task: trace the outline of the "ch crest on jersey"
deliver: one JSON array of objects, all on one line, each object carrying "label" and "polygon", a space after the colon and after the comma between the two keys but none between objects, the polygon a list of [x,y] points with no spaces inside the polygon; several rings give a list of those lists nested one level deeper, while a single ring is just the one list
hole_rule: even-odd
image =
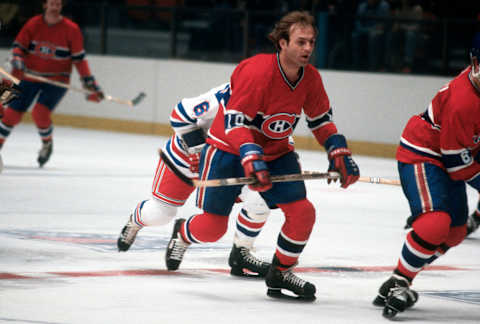
[{"label": "ch crest on jersey", "polygon": [[263,134],[268,137],[274,139],[282,139],[288,137],[292,133],[296,120],[296,115],[284,113],[281,113],[269,116],[264,116],[264,118],[260,128]]},{"label": "ch crest on jersey", "polygon": [[35,48],[34,51],[40,55],[45,56],[52,56],[55,52],[56,49],[54,45],[44,42],[40,43],[35,44]]}]

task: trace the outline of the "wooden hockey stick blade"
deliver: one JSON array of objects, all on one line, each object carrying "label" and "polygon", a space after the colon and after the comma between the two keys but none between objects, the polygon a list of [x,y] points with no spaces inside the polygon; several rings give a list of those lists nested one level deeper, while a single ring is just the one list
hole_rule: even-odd
[{"label": "wooden hockey stick blade", "polygon": [[0,73],[2,74],[13,82],[17,85],[20,83],[20,80],[9,73],[4,69],[2,68],[4,67],[0,67]]},{"label": "wooden hockey stick blade", "polygon": [[135,98],[131,100],[133,106],[135,106],[139,104],[146,96],[147,95],[143,92],[140,92]]},{"label": "wooden hockey stick blade", "polygon": [[[339,174],[335,172],[330,172],[324,173],[313,171],[303,171],[302,173],[296,174],[292,174],[271,176],[271,182],[278,182],[301,181],[315,179],[330,179],[334,180],[339,178]],[[216,187],[221,186],[244,185],[253,184],[255,181],[255,179],[251,177],[242,177],[238,178],[227,178],[219,179],[201,180],[193,179],[193,185],[197,187]]]}]

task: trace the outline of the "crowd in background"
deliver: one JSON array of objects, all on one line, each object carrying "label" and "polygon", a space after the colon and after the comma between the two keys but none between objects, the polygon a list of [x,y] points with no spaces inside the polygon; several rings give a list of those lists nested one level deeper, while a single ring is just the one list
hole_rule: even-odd
[{"label": "crowd in background", "polygon": [[[209,15],[210,35],[224,34],[228,44],[224,46],[210,40],[211,36],[204,34],[193,38],[191,46],[192,51],[203,46],[203,50],[217,51],[225,46],[227,50],[241,52],[243,32],[240,26],[241,21],[220,12],[222,10],[241,10],[251,12],[248,27],[248,51],[243,51],[243,56],[273,50],[266,36],[271,29],[274,21],[287,11],[298,9],[308,10],[316,16],[320,28],[328,30],[327,34],[317,40],[320,49],[317,53],[317,59],[313,62],[319,68],[410,73],[455,74],[459,67],[448,68],[446,60],[454,61],[456,58],[468,64],[467,52],[473,35],[480,30],[480,3],[476,1],[461,1],[456,3],[454,7],[446,0],[274,0],[270,1],[250,0],[112,0],[66,0],[64,13],[71,16],[83,28],[90,24],[98,24],[100,19],[97,13],[100,6],[106,7],[111,14],[117,8],[127,8],[119,14],[118,25],[124,27],[155,30],[159,28],[170,28],[171,12],[168,8],[178,8],[184,10],[193,10],[218,13]],[[42,10],[41,1],[23,0],[2,0],[0,4],[0,16],[2,20],[2,35],[0,46],[9,47],[13,39],[27,19]],[[438,69],[434,70],[432,63],[436,59]],[[114,26],[115,19],[111,19],[110,27]],[[443,23],[448,20],[447,31]],[[83,9],[88,7],[95,8],[90,11]]]}]

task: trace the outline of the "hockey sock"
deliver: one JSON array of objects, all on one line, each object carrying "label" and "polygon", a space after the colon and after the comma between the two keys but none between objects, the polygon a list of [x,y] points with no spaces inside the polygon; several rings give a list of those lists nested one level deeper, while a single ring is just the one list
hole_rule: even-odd
[{"label": "hockey sock", "polygon": [[226,233],[228,225],[228,216],[220,215],[205,212],[202,214],[194,215],[187,219],[185,227],[183,225],[180,232],[184,240],[188,243],[195,243],[216,242]]},{"label": "hockey sock", "polygon": [[447,239],[450,228],[450,218],[448,214],[444,212],[430,212],[422,215],[416,219],[412,225],[413,230],[408,233],[399,258],[395,272],[396,273],[412,280],[422,269],[425,265],[434,260],[432,258],[439,247]]},{"label": "hockey sock", "polygon": [[152,198],[154,199],[145,200],[139,203],[136,207],[133,213],[135,223],[140,226],[162,226],[170,222],[176,216],[178,207],[166,204],[163,200]]},{"label": "hockey sock", "polygon": [[286,204],[277,204],[281,208],[285,215],[285,221],[279,234],[277,240],[276,256],[281,264],[291,265],[296,263],[307,242],[315,221],[315,210],[311,202],[306,199],[301,200]]},{"label": "hockey sock", "polygon": [[251,249],[255,240],[261,231],[265,223],[265,219],[257,220],[249,216],[249,214],[246,210],[242,208],[237,218],[236,225],[236,230],[234,240],[235,245],[238,247],[245,247]]},{"label": "hockey sock", "polygon": [[46,106],[42,104],[36,103],[32,111],[32,117],[38,129],[38,132],[43,142],[50,141],[52,139],[53,127],[51,119],[51,111]]},{"label": "hockey sock", "polygon": [[13,127],[19,123],[21,121],[23,114],[22,112],[19,112],[7,107],[4,111],[4,114],[2,119],[0,122],[0,148],[1,148],[13,129]]}]

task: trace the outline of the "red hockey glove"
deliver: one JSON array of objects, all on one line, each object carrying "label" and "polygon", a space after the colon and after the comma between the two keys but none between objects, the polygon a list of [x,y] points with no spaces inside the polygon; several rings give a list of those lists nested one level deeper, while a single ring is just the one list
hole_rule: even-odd
[{"label": "red hockey glove", "polygon": [[[350,185],[354,183],[358,180],[360,175],[358,166],[354,161],[351,156],[351,151],[347,147],[346,141],[344,136],[339,134],[335,134],[330,136],[325,143],[325,147],[328,153],[329,165],[328,171],[335,171],[340,173],[341,177],[340,181],[342,188],[346,188]],[[332,180],[328,179],[329,184]]]},{"label": "red hockey glove", "polygon": [[244,169],[245,176],[255,178],[255,183],[249,185],[249,188],[253,190],[262,192],[267,191],[272,188],[272,184],[269,171],[267,166],[263,158],[263,149],[257,144],[248,143],[242,145],[240,149],[241,163]]},{"label": "red hockey glove", "polygon": [[97,84],[94,77],[92,76],[88,76],[83,78],[82,79],[83,88],[92,92],[92,93],[86,96],[86,99],[90,101],[99,102],[103,100],[104,99],[104,95],[101,89]]},{"label": "red hockey glove", "polygon": [[9,104],[12,100],[16,99],[20,94],[20,92],[19,87],[9,80],[3,79],[0,83],[0,104],[5,105]]}]

